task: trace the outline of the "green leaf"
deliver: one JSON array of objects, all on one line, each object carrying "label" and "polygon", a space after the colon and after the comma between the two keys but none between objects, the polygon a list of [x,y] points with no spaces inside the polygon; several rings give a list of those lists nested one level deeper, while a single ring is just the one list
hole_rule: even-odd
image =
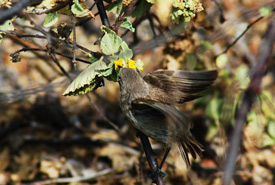
[{"label": "green leaf", "polygon": [[111,81],[118,82],[119,80],[119,71],[115,70],[112,70],[112,74],[106,77],[107,79]]},{"label": "green leaf", "polygon": [[248,69],[247,65],[241,65],[237,68],[236,75],[237,80],[239,80],[241,82],[245,80],[248,76],[249,68]]},{"label": "green leaf", "polygon": [[84,11],[80,9],[75,5],[77,4],[73,4],[71,7],[71,9],[72,13],[76,15],[80,15],[84,13]]},{"label": "green leaf", "polygon": [[48,13],[47,16],[46,16],[44,21],[43,24],[44,27],[50,27],[54,25],[58,20],[58,16],[54,13]]},{"label": "green leaf", "polygon": [[210,122],[207,133],[206,138],[207,141],[210,141],[211,140],[217,135],[218,129],[219,128],[216,123],[212,120],[210,120]]},{"label": "green leaf", "polygon": [[186,1],[178,0],[174,0],[173,7],[171,14],[171,18],[173,22],[178,24],[180,21],[181,23],[183,19],[185,22],[189,22],[191,19],[195,17],[196,13],[202,11],[203,9],[202,5],[199,0],[198,1],[190,0]]},{"label": "green leaf", "polygon": [[118,35],[117,37],[116,33],[111,30],[111,29],[104,26],[101,27],[101,28],[104,33],[105,33],[102,39],[101,40],[100,45],[101,49],[104,54],[109,55],[114,54],[119,51],[120,46],[122,42],[122,40]]},{"label": "green leaf", "polygon": [[275,145],[275,139],[271,137],[267,134],[264,134],[263,137],[263,143],[264,147],[268,146],[272,146]]},{"label": "green leaf", "polygon": [[[74,2],[73,6],[75,7],[72,9],[73,14],[74,13],[75,14],[77,14],[81,12],[83,13],[84,9],[83,8],[79,2],[78,0],[73,0]],[[76,13],[73,12],[74,11],[76,11]]]},{"label": "green leaf", "polygon": [[242,65],[237,68],[235,77],[238,81],[240,84],[240,88],[242,89],[246,89],[249,84],[250,80],[249,75],[248,77],[249,67],[248,69],[247,65]]},{"label": "green leaf", "polygon": [[218,68],[224,68],[225,66],[228,62],[228,58],[226,54],[221,54],[223,55],[219,55],[216,59],[216,64]]},{"label": "green leaf", "polygon": [[155,2],[155,0],[145,0],[149,3],[154,4]]},{"label": "green leaf", "polygon": [[275,120],[275,116],[274,111],[275,103],[273,99],[273,96],[271,92],[272,91],[262,90],[261,95],[260,93],[261,107],[262,105],[261,110],[262,110],[265,117],[272,120]]},{"label": "green leaf", "polygon": [[193,69],[191,70],[195,69],[195,68],[197,64],[197,60],[196,56],[192,53],[190,53],[186,55],[186,64],[188,67],[188,69]]},{"label": "green leaf", "polygon": [[96,69],[96,73],[97,72],[101,75],[99,76],[107,77],[111,75],[113,70],[113,63],[110,63],[106,68],[100,69]]},{"label": "green leaf", "polygon": [[133,57],[133,53],[131,49],[130,50],[126,42],[124,40],[121,45],[121,49],[119,54],[119,58],[120,58],[125,61],[126,61],[132,58]]},{"label": "green leaf", "polygon": [[122,0],[116,0],[118,1],[114,1],[114,2],[110,4],[105,7],[107,11],[111,12],[115,14],[120,14],[121,10],[122,10],[123,6]]},{"label": "green leaf", "polygon": [[171,17],[171,19],[174,23],[179,24],[181,16],[183,13],[183,11],[179,9],[175,8],[172,8]]},{"label": "green leaf", "polygon": [[131,15],[132,17],[136,18],[140,17],[146,13],[144,12],[148,12],[150,9],[152,5],[153,4],[149,3],[145,0],[141,0],[137,7],[135,8]]},{"label": "green leaf", "polygon": [[[0,30],[7,31],[13,31],[14,29],[14,27],[11,20],[7,20],[1,25],[0,26]],[[0,43],[1,43],[6,34],[4,32],[0,32]]]},{"label": "green leaf", "polygon": [[204,51],[208,50],[213,49],[213,44],[211,42],[207,41],[202,41],[200,45],[200,48]]},{"label": "green leaf", "polygon": [[94,62],[95,62],[99,60],[99,59],[94,57],[93,55],[89,54],[89,57],[92,65]]},{"label": "green leaf", "polygon": [[114,55],[112,56],[108,56],[108,59],[113,62],[114,62],[114,61],[119,59],[119,56],[118,55]]},{"label": "green leaf", "polygon": [[128,29],[133,32],[135,32],[135,28],[132,26],[131,22],[130,22],[128,17],[126,17],[121,25],[121,27]]},{"label": "green leaf", "polygon": [[272,14],[272,7],[268,6],[263,6],[265,7],[261,7],[259,10],[261,16],[266,17]]},{"label": "green leaf", "polygon": [[1,26],[0,24],[0,29],[6,31],[13,31],[14,29],[14,27],[11,20],[6,20]]},{"label": "green leaf", "polygon": [[271,121],[269,121],[267,129],[270,136],[274,139],[275,139],[275,121],[273,120]]},{"label": "green leaf", "polygon": [[218,98],[217,96],[214,96],[207,105],[206,110],[206,115],[214,120],[216,125],[219,125],[219,120],[221,112],[220,111],[220,106],[221,102]]},{"label": "green leaf", "polygon": [[73,81],[65,91],[63,94],[64,96],[71,95],[78,95],[87,93],[87,92],[95,89],[103,83],[103,79],[101,77],[105,76],[99,71],[103,70],[107,70],[111,66],[107,66],[105,62],[102,61],[102,59],[100,59],[87,67],[87,68],[78,75],[76,79],[73,80]]}]

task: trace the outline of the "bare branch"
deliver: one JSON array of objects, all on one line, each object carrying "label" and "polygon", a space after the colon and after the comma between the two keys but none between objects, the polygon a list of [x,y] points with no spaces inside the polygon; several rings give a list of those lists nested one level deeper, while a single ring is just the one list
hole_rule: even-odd
[{"label": "bare branch", "polygon": [[22,0],[20,1],[14,5],[9,9],[8,9],[3,12],[1,12],[0,21],[0,25],[4,23],[5,21],[10,19],[14,16],[20,14],[23,10],[25,8],[28,6],[36,5],[41,3],[44,0]]},{"label": "bare branch", "polygon": [[268,27],[260,45],[258,54],[257,63],[252,69],[251,81],[248,88],[245,90],[243,99],[240,106],[237,111],[235,118],[236,121],[234,131],[232,137],[230,141],[230,145],[228,153],[228,157],[225,163],[225,171],[223,179],[223,185],[227,185],[231,184],[231,181],[235,167],[236,162],[243,128],[247,119],[247,115],[251,108],[256,96],[260,94],[261,84],[262,79],[266,73],[266,68],[268,60],[272,53],[273,46],[275,41],[275,20],[273,16],[272,21]]}]

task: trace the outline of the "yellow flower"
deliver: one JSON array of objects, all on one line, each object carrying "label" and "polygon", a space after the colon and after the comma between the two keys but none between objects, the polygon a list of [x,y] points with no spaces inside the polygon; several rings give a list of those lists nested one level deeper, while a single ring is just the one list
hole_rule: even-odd
[{"label": "yellow flower", "polygon": [[115,68],[116,69],[120,69],[118,68],[123,66],[123,62],[121,58],[119,59],[115,61],[114,60]]},{"label": "yellow flower", "polygon": [[128,61],[128,67],[131,68],[136,69],[135,61],[131,59]]}]

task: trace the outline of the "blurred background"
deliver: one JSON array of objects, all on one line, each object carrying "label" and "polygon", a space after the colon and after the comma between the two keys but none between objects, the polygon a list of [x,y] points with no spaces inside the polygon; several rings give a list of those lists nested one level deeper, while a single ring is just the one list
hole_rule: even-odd
[{"label": "blurred background", "polygon": [[[76,42],[78,46],[76,51],[77,69],[72,62],[73,56],[72,47],[73,33],[69,38],[61,39],[63,42],[49,44],[47,39],[37,37],[42,29],[51,34],[62,24],[69,25],[73,23],[71,16],[60,14],[56,23],[49,28],[42,27],[46,14],[24,12],[27,18],[13,20],[14,32],[7,32],[0,45],[0,184],[124,184],[151,184],[151,172],[135,130],[123,114],[119,106],[119,83],[104,80],[105,85],[87,95],[75,96],[61,96],[70,83],[67,74],[74,78],[87,66],[90,61],[87,51],[100,52],[99,46],[94,44],[102,35],[100,28],[102,24],[93,1],[85,1],[85,5],[90,8],[95,17],[89,20],[85,18],[76,18]],[[133,50],[135,60],[141,59],[144,64],[142,75],[158,69],[218,70],[219,74],[218,78],[211,88],[204,92],[204,96],[198,99],[184,104],[180,109],[189,114],[194,124],[192,132],[195,137],[204,147],[203,159],[194,160],[191,169],[187,170],[176,146],[170,153],[162,169],[166,175],[165,184],[200,184],[204,185],[221,184],[223,176],[224,162],[234,126],[236,110],[250,81],[251,68],[256,64],[259,46],[273,15],[274,1],[262,0],[230,0],[226,1],[212,0],[201,0],[203,11],[198,12],[196,16],[177,30],[170,24],[163,26],[159,12],[160,7],[154,5],[150,11],[137,18],[129,18],[136,30],[133,34],[122,27],[117,32]],[[233,184],[275,184],[275,88],[274,84],[275,70],[275,52],[268,62],[267,73],[262,80],[261,89],[249,113],[241,139],[240,149],[233,178]],[[152,141],[153,148],[161,161],[165,149],[159,144]],[[107,12],[111,25],[116,21],[117,15]],[[15,54],[15,52],[23,48],[38,48],[38,50],[30,49]],[[50,56],[50,49],[56,50],[54,57]],[[104,5],[111,4],[107,0]],[[230,46],[238,38],[236,44]]]}]

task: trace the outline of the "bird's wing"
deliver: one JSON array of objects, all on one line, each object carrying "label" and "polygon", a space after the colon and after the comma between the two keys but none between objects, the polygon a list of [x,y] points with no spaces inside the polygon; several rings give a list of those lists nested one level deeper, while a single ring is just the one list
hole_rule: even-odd
[{"label": "bird's wing", "polygon": [[156,71],[145,75],[143,79],[148,83],[153,86],[162,90],[166,93],[173,97],[176,103],[182,103],[193,100],[201,96],[199,93],[207,89],[214,81],[217,77],[217,70],[201,71],[196,71],[178,70],[174,71],[170,70],[158,70]]},{"label": "bird's wing", "polygon": [[[187,116],[172,106],[152,101],[149,101],[145,99],[138,99],[133,102],[131,111],[137,122],[140,124],[138,129],[146,135],[159,142],[164,143],[168,145],[176,140],[181,140],[181,136],[189,132],[191,127],[191,122]],[[158,138],[162,136],[162,134],[164,138]]]},{"label": "bird's wing", "polygon": [[190,162],[188,154],[189,152],[195,160],[198,156],[202,157],[202,146],[192,135],[190,131],[191,123],[187,116],[180,112],[175,107],[164,104],[157,103],[157,102],[141,99],[133,102],[131,111],[134,118],[139,124],[140,128],[137,128],[142,132],[149,137],[158,142],[165,144],[168,148],[172,146],[172,143],[177,143],[182,157],[186,163],[187,167],[190,167]]}]

